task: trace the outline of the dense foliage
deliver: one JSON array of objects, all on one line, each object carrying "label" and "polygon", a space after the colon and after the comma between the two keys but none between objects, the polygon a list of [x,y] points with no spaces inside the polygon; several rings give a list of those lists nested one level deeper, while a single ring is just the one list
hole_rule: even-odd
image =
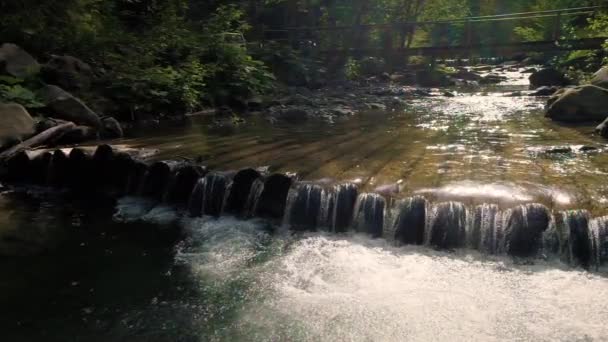
[{"label": "dense foliage", "polygon": [[[605,2],[599,0],[234,0],[11,0],[0,2],[0,38],[19,45],[43,61],[53,54],[73,55],[92,65],[95,72],[93,89],[77,94],[86,99],[102,95],[108,111],[135,118],[146,113],[169,114],[195,111],[206,105],[220,105],[266,92],[276,85],[274,74],[283,82],[299,85],[317,84],[333,76],[326,72],[334,63],[320,61],[306,48],[315,46],[354,47],[358,46],[395,47],[454,44],[466,38],[480,44],[546,39],[555,34],[556,28],[552,19],[534,18],[523,21],[509,21],[474,23],[467,32],[464,23],[417,26],[405,24],[409,22],[436,21],[457,18],[597,5]],[[593,17],[577,16],[563,18],[558,31],[562,38],[608,36],[608,14]],[[542,56],[567,69],[590,71],[598,66],[605,54],[594,52],[575,52],[566,54]],[[0,98],[7,100],[17,98],[33,107],[39,105],[37,98],[20,80],[0,80]],[[316,26],[333,27],[393,23],[397,29],[392,32],[380,29],[305,31],[288,34],[280,28]],[[340,62],[347,77],[366,75],[364,61],[343,58]],[[245,36],[249,42],[260,42],[262,37],[279,39],[282,44],[246,44]]]}]

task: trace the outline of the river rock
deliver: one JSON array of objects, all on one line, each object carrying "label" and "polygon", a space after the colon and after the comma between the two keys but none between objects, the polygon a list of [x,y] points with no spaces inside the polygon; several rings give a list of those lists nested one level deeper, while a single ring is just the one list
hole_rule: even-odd
[{"label": "river rock", "polygon": [[53,55],[51,59],[42,67],[42,77],[48,84],[56,84],[65,89],[72,90],[78,90],[89,89],[93,75],[92,68],[86,63],[77,58],[70,56],[59,56]]},{"label": "river rock", "polygon": [[593,75],[593,77],[590,84],[595,85],[604,88],[608,88],[608,67],[603,67]]},{"label": "river rock", "polygon": [[550,96],[556,93],[559,89],[559,87],[553,86],[554,87],[547,86],[543,86],[541,87],[540,87],[530,94],[530,96]]},{"label": "river rock", "polygon": [[535,89],[542,86],[565,86],[570,83],[563,73],[553,68],[546,68],[538,71],[530,75],[529,79],[531,88]]},{"label": "river rock", "polygon": [[40,65],[32,56],[15,44],[5,43],[0,46],[0,74],[7,74],[19,78],[27,78],[37,74],[40,70]]},{"label": "river rock", "polygon": [[495,74],[489,74],[485,76],[480,80],[479,81],[480,84],[495,84],[500,83],[507,80],[508,79],[507,77]]},{"label": "river rock", "polygon": [[53,112],[53,116],[62,119],[68,120],[80,125],[85,125],[100,129],[102,128],[102,123],[98,115],[88,107],[79,99],[57,86],[51,85],[47,85],[41,90],[41,94],[45,101],[47,107]]},{"label": "river rock", "polygon": [[548,108],[545,116],[557,121],[572,122],[604,121],[608,116],[608,90],[606,89],[591,85],[587,85],[578,87],[561,89],[548,100]]},{"label": "river rock", "polygon": [[18,104],[11,103],[7,104],[0,104],[0,148],[9,143],[18,141],[25,137],[34,133],[35,131],[35,124],[33,119],[24,107]]},{"label": "river rock", "polygon": [[124,134],[123,135],[123,130],[119,122],[115,118],[111,117],[106,117],[102,119],[103,129],[101,133],[102,137],[112,139],[118,138],[122,138]]}]

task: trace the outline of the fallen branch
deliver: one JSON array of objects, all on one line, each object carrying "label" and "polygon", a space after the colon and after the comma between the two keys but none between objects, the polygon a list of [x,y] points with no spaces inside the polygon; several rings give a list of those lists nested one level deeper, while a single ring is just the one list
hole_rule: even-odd
[{"label": "fallen branch", "polygon": [[28,149],[42,145],[51,140],[57,139],[64,135],[76,127],[75,123],[67,122],[51,128],[50,128],[11,148],[1,153],[0,154],[0,161],[9,159],[20,152]]}]

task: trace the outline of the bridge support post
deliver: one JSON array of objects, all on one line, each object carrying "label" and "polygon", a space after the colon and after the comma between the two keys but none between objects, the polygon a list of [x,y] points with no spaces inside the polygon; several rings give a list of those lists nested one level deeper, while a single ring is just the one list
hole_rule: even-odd
[{"label": "bridge support post", "polygon": [[558,12],[556,16],[554,18],[553,25],[552,40],[554,40],[556,41],[560,39],[561,31],[561,12]]}]

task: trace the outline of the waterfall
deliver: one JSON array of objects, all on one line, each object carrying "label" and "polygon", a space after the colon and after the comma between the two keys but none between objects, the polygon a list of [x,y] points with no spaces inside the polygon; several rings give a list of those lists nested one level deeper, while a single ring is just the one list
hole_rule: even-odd
[{"label": "waterfall", "polygon": [[221,215],[225,204],[226,195],[229,190],[231,180],[226,174],[213,172],[208,174],[197,182],[190,197],[189,204],[189,211],[192,216],[201,216],[205,215],[209,216],[218,217]]},{"label": "waterfall", "polygon": [[546,251],[551,254],[556,256],[564,262],[585,267],[589,267],[593,261],[592,248],[593,241],[590,234],[589,213],[584,210],[571,210],[558,213],[555,216],[555,221],[545,234],[544,243]]},{"label": "waterfall", "polygon": [[587,268],[600,266],[608,261],[608,216],[592,219],[589,212],[582,210],[571,210],[553,213],[542,204],[524,204],[503,211],[495,204],[483,204],[469,208],[460,202],[431,203],[419,196],[398,200],[390,209],[384,196],[373,193],[360,193],[356,184],[333,184],[326,182],[294,182],[292,176],[275,174],[265,177],[256,169],[244,169],[235,173],[209,172],[203,167],[181,161],[161,161],[149,165],[135,159],[125,152],[114,152],[110,146],[104,145],[98,148],[93,156],[76,147],[67,156],[62,150],[20,153],[8,160],[4,166],[4,178],[17,183],[23,182],[60,187],[67,186],[79,191],[100,190],[106,193],[146,196],[152,203],[161,201],[178,206],[186,205],[191,216],[219,216],[226,212],[249,218],[256,216],[280,220],[294,230],[313,230],[324,229],[339,233],[350,229],[377,237],[393,238],[400,244],[427,245],[442,249],[451,249],[467,247],[489,254],[504,254],[526,258],[550,255],[570,264]]},{"label": "waterfall", "polygon": [[532,257],[537,256],[542,247],[543,234],[549,227],[551,220],[548,208],[541,204],[533,204],[519,205],[513,209],[508,210],[505,214],[505,251],[512,256],[521,257]]},{"label": "waterfall", "polygon": [[595,265],[596,269],[600,267],[604,263],[608,262],[608,216],[598,218],[594,219],[589,222],[589,235],[591,242],[592,260],[592,264]]},{"label": "waterfall", "polygon": [[327,203],[328,217],[328,227],[334,232],[346,232],[352,223],[355,206],[358,196],[358,189],[356,185],[351,183],[344,184],[339,184],[334,186],[332,190],[331,200]]},{"label": "waterfall", "polygon": [[274,174],[266,179],[261,193],[255,204],[255,215],[275,219],[279,219],[283,218],[288,194],[292,184],[292,178],[282,174]]},{"label": "waterfall", "polygon": [[[239,215],[245,214],[246,216],[250,213],[247,213],[249,203],[249,198],[252,192],[258,189],[260,186],[259,184],[254,186],[254,183],[259,181],[262,176],[257,170],[251,169],[245,169],[236,173],[231,184],[230,190],[226,200],[226,205],[225,210],[227,212]],[[257,201],[257,197],[254,201],[252,198],[252,202]],[[261,195],[261,192],[257,195]]]},{"label": "waterfall", "polygon": [[318,227],[322,214],[322,205],[327,194],[320,185],[309,183],[298,183],[289,190],[284,218],[284,224],[295,230],[299,230],[314,229]]},{"label": "waterfall", "polygon": [[397,215],[393,223],[394,237],[397,242],[404,244],[422,245],[424,243],[426,218],[427,203],[426,199],[420,196],[416,196],[399,202],[397,204]]},{"label": "waterfall", "polygon": [[250,192],[249,192],[244,209],[244,217],[250,218],[254,216],[257,211],[259,200],[264,190],[264,186],[265,184],[263,179],[259,178],[252,183]]},{"label": "waterfall", "polygon": [[466,236],[467,212],[466,208],[463,203],[453,202],[444,202],[431,207],[433,208],[427,211],[426,225],[425,230],[425,243],[436,248],[449,249],[459,248],[465,246]]},{"label": "waterfall", "polygon": [[359,194],[357,199],[354,211],[353,226],[355,231],[369,234],[375,238],[381,237],[383,233],[384,221],[384,213],[386,205],[386,201],[381,195],[369,193]]},{"label": "waterfall", "polygon": [[497,205],[487,204],[483,204],[476,207],[472,218],[471,227],[469,234],[469,244],[471,248],[476,249],[489,254],[500,254],[504,249],[504,238],[505,214],[501,212]]},{"label": "waterfall", "polygon": [[197,182],[204,174],[204,169],[201,167],[193,165],[185,165],[178,168],[172,175],[168,186],[163,198],[164,201],[171,204],[184,204],[188,203],[192,189],[194,188]]}]

